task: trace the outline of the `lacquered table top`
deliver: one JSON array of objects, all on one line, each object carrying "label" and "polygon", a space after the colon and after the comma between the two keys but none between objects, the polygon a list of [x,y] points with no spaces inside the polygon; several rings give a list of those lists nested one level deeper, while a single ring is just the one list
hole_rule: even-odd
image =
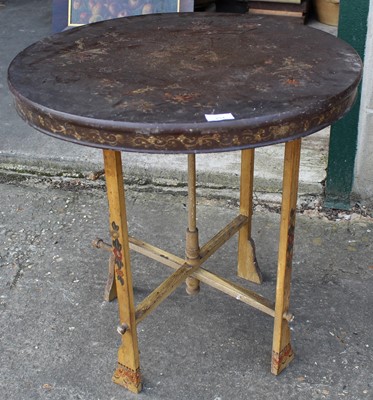
[{"label": "lacquered table top", "polygon": [[[236,14],[200,13],[176,14],[159,14],[111,20],[69,30],[37,42],[20,53],[10,65],[8,79],[18,112],[27,122],[40,131],[65,140],[89,146],[129,151],[171,153],[224,151],[261,146],[287,141],[310,134],[336,121],[346,113],[353,103],[361,76],[361,60],[349,45],[326,33],[295,23],[293,19]],[[219,121],[207,121],[209,114],[218,119],[227,113],[231,119]]]}]

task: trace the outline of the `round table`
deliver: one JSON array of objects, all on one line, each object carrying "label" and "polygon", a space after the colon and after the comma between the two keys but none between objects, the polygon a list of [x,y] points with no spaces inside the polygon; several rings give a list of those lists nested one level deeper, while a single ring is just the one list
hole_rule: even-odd
[{"label": "round table", "polygon": [[[142,390],[136,325],[186,280],[188,294],[198,293],[200,280],[274,317],[272,372],[277,374],[288,365],[294,355],[290,342],[289,305],[301,138],[329,125],[342,117],[353,105],[361,75],[361,59],[350,46],[332,36],[296,23],[294,19],[233,14],[186,13],[182,14],[160,14],[111,20],[66,31],[37,42],[20,53],[9,66],[9,87],[13,94],[17,111],[30,125],[46,134],[75,143],[103,149],[110,216],[111,246],[100,240],[95,244],[109,250],[115,284],[108,294],[109,298],[118,297],[122,342],[118,354],[118,365],[112,380],[135,392]],[[184,259],[128,235],[121,157],[121,151],[164,153],[188,153],[188,223]],[[255,248],[251,233],[254,155],[254,148],[286,142],[276,291],[275,302],[200,267],[221,246],[238,231],[238,276],[260,284],[262,279],[255,255]],[[196,180],[195,159],[196,153],[232,151],[241,149],[241,163],[240,215],[200,248],[196,220]],[[174,273],[135,308],[129,254],[130,248],[175,269]]]}]

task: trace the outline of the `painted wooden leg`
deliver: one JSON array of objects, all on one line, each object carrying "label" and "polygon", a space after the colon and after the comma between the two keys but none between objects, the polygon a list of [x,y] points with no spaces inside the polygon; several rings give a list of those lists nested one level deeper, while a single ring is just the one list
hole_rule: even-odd
[{"label": "painted wooden leg", "polygon": [[239,230],[238,255],[238,276],[248,280],[259,284],[262,283],[262,275],[257,262],[255,252],[255,245],[253,240],[251,237],[251,223],[253,208],[253,188],[254,166],[254,149],[247,149],[241,151],[241,169],[240,192],[240,214],[249,217],[249,223]]},{"label": "painted wooden leg", "polygon": [[289,322],[285,319],[289,309],[292,263],[293,248],[296,210],[301,143],[301,139],[286,143],[285,148],[285,153],[282,200],[280,231],[276,293],[275,314],[273,340],[272,363],[271,370],[273,374],[277,375],[290,363],[294,356],[290,341],[290,333]]},{"label": "painted wooden leg", "polygon": [[109,207],[111,234],[114,258],[115,279],[118,301],[120,324],[119,330],[122,335],[122,342],[118,352],[118,365],[113,377],[113,381],[125,387],[131,391],[137,393],[141,391],[141,379],[139,363],[138,341],[137,337],[132,279],[130,263],[127,221],[123,180],[121,157],[121,152],[109,150],[104,150],[104,157],[107,192]]},{"label": "painted wooden leg", "polygon": [[[200,258],[200,253],[198,231],[196,224],[196,171],[195,154],[188,154],[188,226],[186,236],[186,251],[185,249],[186,261],[193,266]],[[199,280],[190,276],[186,280],[186,290],[188,294],[193,295],[198,294],[200,288],[200,284]]]}]

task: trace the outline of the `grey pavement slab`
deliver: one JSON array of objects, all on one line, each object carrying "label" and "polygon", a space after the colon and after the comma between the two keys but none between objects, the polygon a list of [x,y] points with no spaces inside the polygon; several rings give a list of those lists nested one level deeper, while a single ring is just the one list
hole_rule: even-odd
[{"label": "grey pavement slab", "polygon": [[[102,181],[90,182],[81,179],[45,178],[2,174],[0,185],[0,399],[15,400],[51,399],[148,399],[275,400],[345,399],[354,400],[373,399],[372,374],[373,355],[372,320],[373,289],[373,220],[356,215],[349,220],[342,217],[332,221],[315,212],[297,215],[291,306],[295,319],[291,326],[296,358],[278,378],[270,373],[273,319],[202,284],[199,296],[189,297],[181,287],[138,327],[144,390],[138,397],[111,382],[120,338],[116,331],[118,320],[116,302],[104,303],[103,296],[107,264],[107,253],[91,248],[91,240],[98,236],[108,241],[108,222],[106,196]],[[184,193],[171,195],[142,191],[132,186],[127,192],[130,233],[182,256],[186,218]],[[279,215],[257,205],[254,214],[253,235],[256,241],[258,260],[264,275],[264,283],[259,288],[236,277],[236,240],[229,241],[209,262],[208,268],[261,293],[270,299],[274,299]],[[237,213],[235,202],[198,197],[198,220],[202,244]],[[132,258],[136,302],[140,301],[170,273],[165,267],[134,254]]]},{"label": "grey pavement slab", "polygon": [[[14,109],[11,96],[7,88],[6,73],[8,65],[16,54],[32,43],[51,33],[51,20],[52,0],[6,0],[0,10],[0,169],[29,172],[45,175],[86,175],[102,168],[102,156],[99,150],[75,145],[43,135],[30,127],[19,118]],[[153,183],[167,187],[186,181],[186,155],[170,155],[166,156],[132,153],[126,153],[123,157],[127,179],[136,180],[145,178]],[[327,161],[328,141],[328,129],[304,139],[302,153],[300,179],[300,193],[305,195],[320,196],[323,191],[322,181],[324,180]],[[199,155],[198,161],[199,184],[206,187],[218,187],[229,190],[239,185],[240,155],[239,151],[219,154]],[[283,144],[259,149],[256,151],[255,192],[278,193],[281,189],[283,154]]]}]

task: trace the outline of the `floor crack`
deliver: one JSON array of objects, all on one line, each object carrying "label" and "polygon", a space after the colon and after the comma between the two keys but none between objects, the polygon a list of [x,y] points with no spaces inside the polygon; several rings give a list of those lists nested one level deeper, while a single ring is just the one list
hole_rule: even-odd
[{"label": "floor crack", "polygon": [[13,279],[11,283],[10,284],[10,289],[11,289],[15,288],[19,280],[23,273],[23,266],[19,265],[17,266],[17,270]]}]

